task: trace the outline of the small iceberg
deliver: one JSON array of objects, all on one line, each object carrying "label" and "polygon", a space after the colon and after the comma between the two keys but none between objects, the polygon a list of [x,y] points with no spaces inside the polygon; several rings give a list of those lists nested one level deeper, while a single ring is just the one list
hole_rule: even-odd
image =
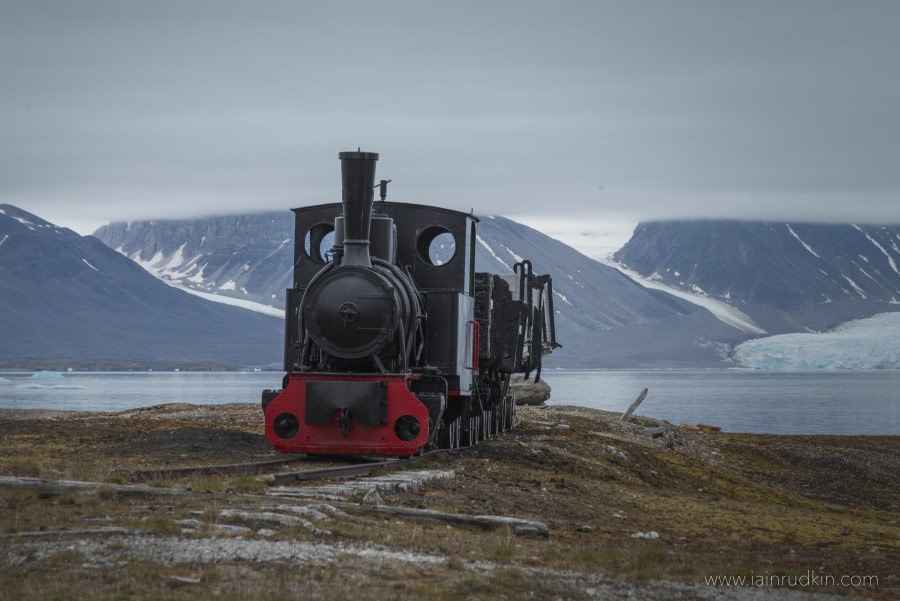
[{"label": "small iceberg", "polygon": [[0,384],[7,383],[11,382],[8,379],[1,377],[0,378]]},{"label": "small iceberg", "polygon": [[40,389],[47,389],[51,387],[42,384],[34,383],[26,383],[24,384],[20,384],[15,386],[16,389],[23,389],[27,390]]},{"label": "small iceberg", "polygon": [[61,373],[54,371],[49,371],[45,370],[38,372],[34,373],[31,377],[31,379],[38,380],[54,380],[63,379],[64,377]]}]

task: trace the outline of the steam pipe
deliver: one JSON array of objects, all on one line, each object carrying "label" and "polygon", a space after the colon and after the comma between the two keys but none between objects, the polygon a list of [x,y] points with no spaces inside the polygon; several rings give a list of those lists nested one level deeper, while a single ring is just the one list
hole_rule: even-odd
[{"label": "steam pipe", "polygon": [[342,175],[342,195],[344,232],[342,265],[358,265],[368,267],[372,266],[369,247],[372,206],[374,198],[375,167],[379,154],[370,152],[353,151],[339,153]]}]

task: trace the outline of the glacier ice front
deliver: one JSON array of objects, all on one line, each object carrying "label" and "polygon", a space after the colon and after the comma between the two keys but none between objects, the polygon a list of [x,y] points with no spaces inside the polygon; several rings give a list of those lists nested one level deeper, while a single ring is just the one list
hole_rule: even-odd
[{"label": "glacier ice front", "polygon": [[757,339],[740,344],[735,348],[734,359],[741,366],[762,369],[900,369],[900,313],[885,313],[868,318],[848,322],[829,332],[817,334],[786,334]]},{"label": "glacier ice front", "polygon": [[61,373],[54,371],[49,371],[45,370],[38,372],[34,373],[31,377],[31,379],[38,380],[57,380],[65,378]]}]

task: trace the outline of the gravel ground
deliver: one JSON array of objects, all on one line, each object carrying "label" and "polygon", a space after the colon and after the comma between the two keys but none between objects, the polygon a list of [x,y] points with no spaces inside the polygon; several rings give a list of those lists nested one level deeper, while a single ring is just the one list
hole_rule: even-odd
[{"label": "gravel ground", "polygon": [[[226,564],[234,562],[268,563],[287,562],[306,566],[310,564],[327,565],[352,561],[372,564],[393,563],[436,566],[449,564],[450,557],[409,551],[403,552],[377,546],[334,544],[324,542],[249,540],[241,538],[163,538],[142,534],[129,536],[81,537],[77,540],[33,541],[16,544],[5,559],[11,567],[21,566],[27,562],[44,561],[63,552],[78,552],[83,558],[82,568],[89,570],[112,570],[136,559],[169,565]],[[605,574],[531,568],[524,568],[524,572],[536,578],[558,582],[576,598],[591,599],[662,599],[760,601],[764,600],[831,601],[847,597],[767,588],[744,588],[724,589],[667,581],[637,585],[618,581]],[[461,569],[472,574],[482,575],[505,567],[492,562],[462,562]],[[509,597],[516,598],[519,593],[527,596],[527,591],[510,591]]]}]

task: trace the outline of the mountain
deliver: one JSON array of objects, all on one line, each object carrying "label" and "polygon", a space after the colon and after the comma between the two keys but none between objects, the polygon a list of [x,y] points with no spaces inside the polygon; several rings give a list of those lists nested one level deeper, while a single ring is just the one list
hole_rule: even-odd
[{"label": "mountain", "polygon": [[[535,272],[553,274],[557,337],[564,347],[548,358],[548,367],[607,367],[718,366],[732,345],[748,338],[750,333],[715,318],[709,311],[663,292],[648,290],[613,268],[601,264],[528,227],[498,216],[487,216],[477,225],[476,270],[510,274],[514,263],[524,257],[533,261]],[[293,213],[287,212],[237,215],[190,220],[114,223],[96,230],[95,236],[163,279],[200,292],[261,303],[271,307],[283,307],[284,289],[290,285],[293,247]]]},{"label": "mountain", "polygon": [[28,357],[64,357],[118,361],[176,362],[236,366],[265,366],[280,363],[283,335],[283,320],[199,299],[164,283],[93,236],[81,236],[13,206],[0,204],[0,361]]},{"label": "mountain", "polygon": [[900,309],[900,225],[876,225],[750,222],[709,220],[640,223],[629,242],[614,255],[614,259],[631,270],[675,288],[692,291],[728,302],[750,316],[771,334],[826,330],[844,322]]},{"label": "mountain", "polygon": [[117,222],[101,227],[93,234],[108,246],[127,256],[161,279],[201,293],[214,294],[262,304],[283,311],[285,290],[289,284],[293,266],[294,238],[293,212],[277,212],[216,216],[191,220],[172,220]]}]

